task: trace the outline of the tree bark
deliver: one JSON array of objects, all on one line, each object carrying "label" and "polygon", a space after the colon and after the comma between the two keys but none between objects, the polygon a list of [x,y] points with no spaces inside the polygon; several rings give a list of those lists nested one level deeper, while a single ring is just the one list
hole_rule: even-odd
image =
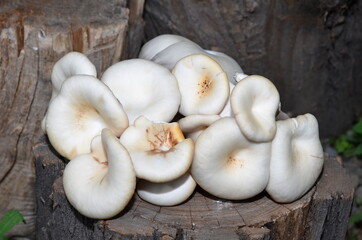
[{"label": "tree bark", "polygon": [[36,164],[38,210],[37,239],[206,239],[276,239],[280,240],[301,239],[344,239],[346,233],[348,220],[352,204],[354,191],[352,180],[335,159],[326,158],[324,169],[316,185],[302,198],[292,203],[286,204],[279,204],[272,201],[264,192],[252,199],[241,201],[227,201],[216,198],[199,189],[185,202],[175,207],[160,207],[145,202],[135,195],[126,208],[115,218],[108,220],[96,221],[82,216],[68,204],[62,185],[62,171],[66,165],[51,148],[44,138],[34,149]]},{"label": "tree bark", "polygon": [[171,33],[182,35],[194,41],[206,49],[213,49],[224,52],[236,59],[247,74],[256,74],[265,76],[274,82],[280,93],[283,112],[291,112],[293,116],[310,112],[316,116],[320,123],[321,137],[328,137],[338,135],[350,127],[362,113],[362,73],[358,63],[362,62],[362,32],[358,23],[362,21],[362,1],[358,0],[352,1],[341,0],[331,1],[324,0],[314,1],[280,1],[272,0],[266,1],[236,0],[224,1],[214,0],[210,1],[188,0],[177,1],[157,0],[148,0],[145,5],[146,41],[160,34]]},{"label": "tree bark", "polygon": [[57,60],[70,51],[77,51],[85,53],[95,65],[99,74],[113,63],[119,61],[124,49],[128,18],[128,12],[125,0],[113,0],[100,2],[95,0],[86,1],[26,0],[15,1],[2,0],[0,4],[0,104],[0,137],[0,159],[1,163],[0,174],[0,217],[9,209],[17,209],[25,216],[26,224],[18,224],[10,234],[13,235],[28,236],[35,233],[36,206],[35,193],[35,169],[32,148],[43,134],[40,127],[40,123],[45,113],[51,94],[50,76],[53,65]]}]

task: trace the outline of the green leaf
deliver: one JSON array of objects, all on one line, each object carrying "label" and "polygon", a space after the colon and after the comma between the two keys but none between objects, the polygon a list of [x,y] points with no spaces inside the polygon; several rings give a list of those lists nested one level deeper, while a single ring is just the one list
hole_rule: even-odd
[{"label": "green leaf", "polygon": [[350,225],[351,224],[354,224],[362,220],[362,211],[359,212],[351,217],[349,220]]},{"label": "green leaf", "polygon": [[23,216],[19,211],[15,210],[8,210],[0,221],[0,236],[2,237],[13,227],[17,224],[22,221],[24,221],[24,217]]},{"label": "green leaf", "polygon": [[356,148],[353,153],[353,155],[357,155],[355,156],[359,155],[362,155],[362,143],[360,143]]},{"label": "green leaf", "polygon": [[361,120],[353,126],[352,130],[356,133],[362,134],[362,120]]},{"label": "green leaf", "polygon": [[345,152],[346,150],[351,149],[352,145],[347,141],[346,136],[347,135],[340,135],[342,136],[338,137],[335,143],[335,146],[338,152],[341,153]]}]

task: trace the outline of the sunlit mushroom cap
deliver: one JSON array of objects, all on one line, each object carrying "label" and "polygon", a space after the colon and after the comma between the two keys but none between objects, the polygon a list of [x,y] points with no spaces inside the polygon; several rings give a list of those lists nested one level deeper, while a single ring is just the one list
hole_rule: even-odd
[{"label": "sunlit mushroom cap", "polygon": [[144,44],[141,49],[139,54],[139,58],[150,60],[157,54],[173,44],[180,42],[191,42],[190,40],[184,37],[178,35],[170,34],[162,34],[152,39]]},{"label": "sunlit mushroom cap", "polygon": [[131,125],[135,119],[142,115],[153,121],[163,121],[167,122],[171,121],[176,114],[179,108],[181,96],[178,87],[177,81],[170,71],[162,66],[147,60],[141,59],[130,59],[114,64],[105,71],[102,77],[102,81],[109,87],[122,104],[129,118]]},{"label": "sunlit mushroom cap", "polygon": [[256,195],[263,191],[268,183],[269,173],[270,149],[271,143],[254,143],[245,138],[237,126],[235,119],[231,118],[221,118],[204,130],[198,138],[195,145],[195,154],[191,169],[191,173],[197,183],[206,191],[215,196],[226,199],[235,200],[247,199]]},{"label": "sunlit mushroom cap", "polygon": [[264,142],[271,141],[275,135],[276,129],[275,117],[278,110],[280,100],[278,91],[271,81],[261,76],[255,75],[251,75],[238,82],[232,91],[230,99],[231,103],[231,107],[239,127],[242,132],[249,140],[257,142]]},{"label": "sunlit mushroom cap", "polygon": [[172,72],[176,76],[181,94],[181,102],[179,112],[185,116],[196,114],[218,114],[221,112],[225,105],[229,95],[229,83],[226,74],[218,63],[208,56],[200,54],[191,55],[180,60],[175,66]]},{"label": "sunlit mushroom cap", "polygon": [[189,173],[185,173],[185,174],[175,180],[170,182],[160,183],[155,183],[143,180],[140,180],[137,184],[137,194],[144,200],[153,204],[160,206],[172,206],[177,205],[187,200],[191,195],[194,191],[196,187],[196,183],[192,177]]},{"label": "sunlit mushroom cap", "polygon": [[66,80],[63,84],[60,93],[50,102],[46,120],[46,130],[51,144],[59,154],[71,160],[77,155],[90,152],[90,145],[91,141],[95,136],[100,134],[103,128],[110,128],[114,135],[119,136],[128,126],[128,118],[121,105],[109,88],[100,81],[92,76],[82,75],[76,75]]},{"label": "sunlit mushroom cap", "polygon": [[221,118],[219,115],[190,115],[183,118],[178,121],[180,127],[182,131],[187,138],[191,138],[195,143],[200,134],[215,121]]},{"label": "sunlit mushroom cap", "polygon": [[272,150],[270,168],[270,178],[266,190],[275,201],[280,202],[291,202],[299,198],[303,195],[313,186],[321,172],[324,163],[323,150],[319,138],[318,127],[318,123],[315,117],[310,114],[306,114],[297,117],[279,121],[277,121],[277,131],[272,143]]},{"label": "sunlit mushroom cap", "polygon": [[[68,78],[75,75],[88,75],[96,77],[97,73],[95,67],[85,55],[81,53],[77,52],[70,52],[57,61],[53,67],[51,78],[52,84],[52,91],[51,100],[57,96],[64,81]],[[46,114],[41,123],[42,130],[46,135],[46,126],[45,128]]]},{"label": "sunlit mushroom cap", "polygon": [[191,164],[194,151],[194,142],[190,139],[185,139],[178,124],[176,123],[156,123],[150,121],[146,118],[142,116],[135,120],[134,125],[127,128],[120,138],[121,143],[127,148],[131,156],[136,173],[138,178],[144,179],[153,182],[166,182],[174,180],[184,174],[189,168]]},{"label": "sunlit mushroom cap", "polygon": [[63,180],[64,190],[67,198],[72,206],[83,215],[91,218],[100,219],[106,219],[114,216],[123,210],[133,195],[136,187],[136,176],[133,168],[131,159],[127,151],[109,129],[102,130],[101,136],[97,136],[92,143],[91,153],[78,156],[68,163],[64,171]]},{"label": "sunlit mushroom cap", "polygon": [[94,77],[98,76],[97,75],[96,69],[92,62],[88,59],[86,55],[78,52],[70,52],[65,55],[60,59],[56,62],[53,68],[51,78],[53,90],[52,95],[52,99],[58,94],[63,83],[66,79],[72,76],[77,75],[89,75]]}]

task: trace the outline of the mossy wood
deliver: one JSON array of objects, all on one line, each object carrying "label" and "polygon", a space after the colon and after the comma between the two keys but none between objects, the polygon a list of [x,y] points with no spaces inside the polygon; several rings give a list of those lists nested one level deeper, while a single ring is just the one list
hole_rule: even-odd
[{"label": "mossy wood", "polygon": [[37,196],[38,212],[37,229],[36,234],[38,239],[206,239],[276,239],[280,240],[301,239],[343,239],[345,235],[354,192],[353,184],[350,177],[335,159],[326,157],[324,169],[316,185],[302,198],[292,203],[286,204],[279,204],[272,201],[264,192],[253,199],[242,201],[228,201],[216,198],[199,189],[184,203],[173,207],[161,207],[150,204],[142,200],[135,194],[125,210],[113,219],[97,221],[84,217],[69,205],[62,187],[62,172],[65,166],[65,161],[58,156],[48,143],[46,137],[33,149],[36,156]]}]

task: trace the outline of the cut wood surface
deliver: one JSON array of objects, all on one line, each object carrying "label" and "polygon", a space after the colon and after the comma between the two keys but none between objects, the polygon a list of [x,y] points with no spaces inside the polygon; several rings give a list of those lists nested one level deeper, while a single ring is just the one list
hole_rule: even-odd
[{"label": "cut wood surface", "polygon": [[51,0],[22,0],[18,1],[2,0],[0,4],[0,113],[0,175],[0,217],[9,209],[17,209],[25,216],[26,224],[18,224],[10,234],[15,234],[21,236],[31,236],[35,231],[35,177],[34,156],[31,149],[42,134],[40,123],[45,113],[51,94],[51,85],[50,78],[52,67],[57,60],[70,51],[77,51],[85,53],[95,65],[99,74],[112,64],[119,60],[124,50],[126,32],[128,21],[128,11],[125,0],[95,1],[97,0],[81,1],[67,0],[63,1]]},{"label": "cut wood surface", "polygon": [[49,145],[44,136],[34,148],[36,159],[38,218],[36,235],[38,239],[276,239],[280,240],[301,239],[344,239],[353,198],[354,190],[351,178],[335,159],[326,157],[324,169],[316,185],[303,197],[297,201],[287,204],[279,204],[273,201],[264,193],[246,201],[227,201],[211,196],[198,188],[195,192],[186,202],[174,207],[162,207],[150,204],[142,200],[135,194],[125,210],[113,219],[97,221],[81,216],[76,210],[71,207],[65,197],[62,185],[62,171],[65,166],[65,161],[61,159]]}]

